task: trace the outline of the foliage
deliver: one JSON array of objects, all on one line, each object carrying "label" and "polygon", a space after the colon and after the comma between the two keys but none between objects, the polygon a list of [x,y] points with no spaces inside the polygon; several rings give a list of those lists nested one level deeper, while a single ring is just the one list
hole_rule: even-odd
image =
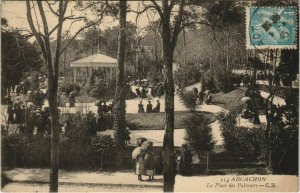
[{"label": "foliage", "polygon": [[[49,167],[50,163],[50,136],[34,136],[29,139],[22,135],[18,134],[15,134],[7,136],[2,136],[2,147],[1,151],[2,155],[2,167]],[[112,162],[113,164],[114,154],[115,150],[113,140],[110,136],[97,136],[92,138],[87,141],[75,142],[69,138],[61,137],[60,150],[60,167],[68,169],[73,168],[71,169],[86,167],[86,168],[93,167],[100,167],[100,155],[102,152],[102,159],[101,157],[103,163]]]},{"label": "foliage", "polygon": [[66,119],[65,132],[65,138],[69,139],[75,143],[82,143],[86,141],[87,141],[88,133],[86,126],[87,128],[87,118],[78,112],[75,115],[69,114]]},{"label": "foliage", "polygon": [[276,173],[280,173],[297,174],[298,172],[298,138],[299,116],[299,105],[298,90],[293,93],[288,94],[287,99],[287,105],[274,110],[274,114],[272,115],[272,119],[268,143],[269,150],[271,151],[272,157],[272,167]]},{"label": "foliage", "polygon": [[88,90],[89,94],[93,97],[100,99],[101,98],[114,98],[115,87],[115,83],[113,81],[111,84],[107,84],[103,81],[98,82],[100,83],[91,86]]},{"label": "foliage", "polygon": [[76,91],[78,93],[80,92],[81,88],[79,84],[77,83],[75,83],[71,81],[65,81],[60,84],[59,85],[58,91],[62,93],[66,93],[67,96],[69,96],[69,95],[72,91]]},{"label": "foliage", "polygon": [[41,107],[44,103],[44,101],[46,97],[44,94],[44,93],[37,91],[33,91],[35,92],[31,92],[29,95],[29,99],[27,99],[35,105],[39,107]]},{"label": "foliage", "polygon": [[232,73],[228,70],[224,68],[215,68],[214,71],[214,81],[216,86],[218,90],[223,92],[226,93],[232,90],[231,75]]},{"label": "foliage", "polygon": [[92,148],[96,153],[99,160],[100,161],[102,161],[103,158],[110,158],[116,153],[115,144],[113,138],[109,135],[101,135],[99,136],[95,136],[91,138],[90,143],[92,147]]},{"label": "foliage", "polygon": [[210,91],[215,92],[217,89],[215,85],[214,76],[214,74],[212,70],[210,69],[206,71],[205,71],[202,77],[202,88],[205,90],[212,90]]},{"label": "foliage", "polygon": [[231,112],[227,113],[223,112],[218,116],[220,123],[223,139],[224,137],[225,149],[229,152],[237,152],[247,158],[251,161],[256,161],[261,160],[264,158],[266,150],[265,135],[265,128],[249,128],[237,126],[237,120],[236,122],[237,112]]},{"label": "foliage", "polygon": [[215,142],[213,141],[212,134],[212,130],[210,126],[209,125],[209,121],[206,117],[201,114],[193,114],[193,115],[184,120],[184,122],[186,129],[186,134],[185,139],[190,146],[191,147],[197,152],[202,151],[211,151],[213,148]]},{"label": "foliage", "polygon": [[14,29],[10,29],[9,27],[1,27],[1,51],[2,49],[1,58],[2,67],[1,70],[1,86],[3,91],[9,87],[13,85],[19,84],[23,77],[26,72],[34,71],[38,71],[41,67],[42,61],[40,57],[40,53],[34,44],[28,42],[27,38],[18,31]]},{"label": "foliage", "polygon": [[175,72],[175,83],[176,81],[179,85],[180,83],[182,87],[186,87],[186,86],[194,84],[198,82],[200,82],[201,78],[201,68],[198,66],[194,64],[190,64],[178,69],[179,70]]},{"label": "foliage", "polygon": [[197,106],[197,101],[198,97],[196,92],[192,91],[181,90],[179,93],[180,99],[185,106],[187,108],[191,110],[189,111],[195,111],[195,110]]},{"label": "foliage", "polygon": [[243,74],[245,75],[242,75],[242,81],[244,85],[249,85],[250,84],[251,76],[247,74]]},{"label": "foliage", "polygon": [[[147,60],[149,61],[145,62],[146,67],[145,70],[147,73],[147,78],[149,79],[150,83],[155,84],[163,81],[163,74],[161,73],[162,67],[162,62],[160,61],[153,61]],[[143,77],[137,77],[140,79]]]},{"label": "foliage", "polygon": [[232,73],[230,77],[230,82],[235,86],[240,86],[241,82],[242,84],[243,75],[242,74],[238,74]]}]

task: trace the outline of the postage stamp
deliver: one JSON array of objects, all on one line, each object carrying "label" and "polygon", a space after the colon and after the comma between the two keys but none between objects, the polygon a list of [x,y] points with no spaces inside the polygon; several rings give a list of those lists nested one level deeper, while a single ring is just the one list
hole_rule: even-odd
[{"label": "postage stamp", "polygon": [[247,7],[246,12],[246,45],[247,49],[297,49],[297,7]]}]

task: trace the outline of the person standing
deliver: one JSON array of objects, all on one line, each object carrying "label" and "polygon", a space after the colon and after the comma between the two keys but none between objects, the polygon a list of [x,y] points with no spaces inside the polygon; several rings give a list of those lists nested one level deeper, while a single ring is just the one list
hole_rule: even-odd
[{"label": "person standing", "polygon": [[142,101],[142,99],[138,105],[138,113],[145,113],[144,107]]},{"label": "person standing", "polygon": [[202,89],[201,89],[198,94],[199,101],[200,105],[203,105],[204,97],[204,93]]},{"label": "person standing", "polygon": [[131,133],[129,127],[126,127],[124,137],[125,141],[125,145],[131,144],[130,143],[130,139],[131,139],[130,135]]},{"label": "person standing", "polygon": [[160,112],[160,103],[158,99],[157,102],[156,106],[153,110],[153,112]]},{"label": "person standing", "polygon": [[191,152],[188,148],[187,144],[183,144],[182,147],[182,165],[183,163],[182,174],[185,175],[189,175],[191,171],[192,156]]},{"label": "person standing", "polygon": [[8,127],[10,124],[14,124],[15,122],[14,115],[14,111],[13,106],[8,106],[7,112],[8,116]]},{"label": "person standing", "polygon": [[142,176],[145,172],[145,167],[144,154],[142,153],[138,155],[136,159],[135,172],[137,176],[138,174],[138,179],[139,181],[143,181]]},{"label": "person standing", "polygon": [[69,95],[69,107],[75,107],[75,91],[72,91]]},{"label": "person standing", "polygon": [[150,100],[149,99],[146,109],[146,113],[151,113],[152,111],[152,105]]},{"label": "person standing", "polygon": [[149,180],[154,180],[155,170],[156,165],[156,161],[153,153],[151,148],[148,148],[145,153],[145,173],[148,177],[149,175]]}]

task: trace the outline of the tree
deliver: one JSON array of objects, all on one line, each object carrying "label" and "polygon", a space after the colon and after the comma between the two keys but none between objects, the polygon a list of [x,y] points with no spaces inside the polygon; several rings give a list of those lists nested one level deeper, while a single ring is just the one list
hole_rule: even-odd
[{"label": "tree", "polygon": [[118,55],[117,59],[118,63],[117,74],[116,88],[114,104],[114,125],[113,127],[115,131],[114,133],[114,137],[116,142],[117,149],[122,152],[124,150],[125,146],[125,142],[124,138],[125,132],[125,89],[124,68],[125,58],[126,36],[126,17],[127,1],[125,0],[121,0],[119,3],[119,25],[120,27],[118,41]]},{"label": "tree", "polygon": [[1,72],[1,78],[2,96],[7,94],[9,88],[14,85],[19,84],[26,72],[38,71],[41,67],[42,61],[40,57],[40,53],[34,44],[27,42],[28,37],[19,33],[18,29],[14,29],[10,28],[7,24],[7,20],[2,18],[1,39],[2,39],[1,46],[2,54],[1,61],[2,65]]},{"label": "tree", "polygon": [[[77,17],[73,15],[66,16],[66,12],[68,7],[69,1],[65,1],[61,0],[53,2],[49,1],[39,1],[33,2],[26,0],[27,18],[31,32],[35,38],[41,50],[48,72],[48,97],[51,120],[51,149],[50,184],[50,192],[58,192],[58,178],[59,156],[59,114],[57,106],[57,94],[58,86],[59,66],[60,58],[65,50],[81,31],[87,28],[100,23],[108,8],[105,6],[101,9],[99,18],[95,21],[90,22],[76,32],[65,46],[62,48],[62,33],[64,21],[70,20],[74,23],[86,19],[83,17]],[[57,24],[51,29],[49,29],[48,20],[49,22],[49,17],[57,18]],[[51,39],[56,31],[56,45],[54,50],[51,49]],[[33,20],[33,15],[34,13],[35,20]],[[41,25],[43,29],[40,29]],[[35,10],[38,9],[38,12]]]},{"label": "tree", "polygon": [[[174,191],[176,164],[175,165],[174,146],[174,91],[173,68],[173,58],[176,45],[180,32],[185,28],[195,26],[198,24],[202,24],[214,27],[215,23],[212,23],[206,18],[199,15],[201,12],[198,5],[203,5],[202,1],[169,0],[161,0],[161,4],[154,0],[151,0],[151,3],[147,4],[143,1],[144,9],[138,13],[138,15],[150,9],[154,10],[158,12],[162,29],[161,32],[163,55],[164,77],[165,99],[165,109],[166,115],[164,140],[163,144],[164,160],[164,169],[163,173],[164,179],[164,185],[163,190],[166,192],[172,192]],[[231,19],[229,16],[226,21]],[[218,12],[223,16],[222,13]]]},{"label": "tree", "polygon": [[189,117],[184,120],[184,122],[186,129],[186,134],[185,139],[188,144],[197,152],[199,153],[202,151],[211,151],[213,148],[215,142],[213,141],[212,134],[212,130],[209,124],[209,120],[202,114],[193,113],[195,114],[193,114]]},{"label": "tree", "polygon": [[[164,164],[163,176],[164,178],[164,183],[163,192],[173,192],[174,188],[176,172],[176,167],[174,149],[174,91],[173,68],[173,58],[174,50],[176,46],[178,36],[180,32],[184,27],[195,23],[189,19],[195,19],[195,15],[190,12],[184,10],[184,7],[186,4],[185,0],[179,0],[181,1],[173,0],[162,0],[160,6],[157,1],[151,0],[151,4],[147,5],[143,3],[145,7],[138,15],[144,12],[149,9],[153,9],[158,12],[162,28],[161,32],[163,53],[164,78],[165,98],[165,132],[163,142]],[[177,13],[178,14],[174,15],[175,5],[177,5]]]}]

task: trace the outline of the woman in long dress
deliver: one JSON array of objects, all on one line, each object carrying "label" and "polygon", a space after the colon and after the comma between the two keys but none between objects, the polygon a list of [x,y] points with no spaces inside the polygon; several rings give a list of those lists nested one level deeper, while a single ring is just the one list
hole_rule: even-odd
[{"label": "woman in long dress", "polygon": [[145,172],[145,163],[144,156],[143,154],[139,154],[136,159],[136,165],[135,172],[137,176],[138,174],[138,180],[142,181],[142,176]]},{"label": "woman in long dress", "polygon": [[154,180],[155,170],[156,165],[156,161],[153,153],[150,149],[148,149],[145,154],[145,175],[149,176],[149,180]]}]

